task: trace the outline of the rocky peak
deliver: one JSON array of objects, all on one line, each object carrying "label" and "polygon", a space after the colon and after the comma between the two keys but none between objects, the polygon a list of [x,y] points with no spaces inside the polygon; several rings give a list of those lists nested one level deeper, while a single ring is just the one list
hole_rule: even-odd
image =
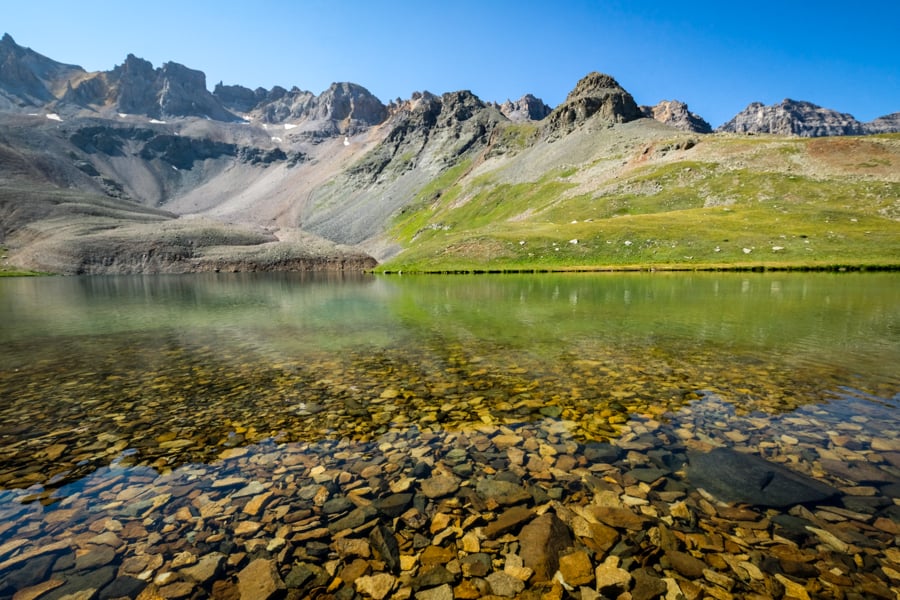
[{"label": "rocky peak", "polygon": [[340,83],[334,83],[317,98],[313,118],[337,121],[345,121],[365,126],[371,126],[383,122],[387,116],[387,108],[373,95],[365,88],[356,84],[344,82]]},{"label": "rocky peak", "polygon": [[174,62],[167,62],[157,69],[148,61],[129,54],[123,64],[116,67],[105,77],[108,82],[106,102],[115,106],[117,111],[125,113],[141,114],[156,118],[175,116],[195,116],[227,121],[235,120],[234,115],[227,111],[219,100],[207,90],[205,73]]},{"label": "rocky peak", "polygon": [[720,127],[719,131],[739,133],[762,133],[808,137],[844,135],[857,135],[866,133],[864,126],[851,115],[842,113],[807,102],[786,99],[780,103],[767,106],[757,102],[752,103],[728,122]]},{"label": "rocky peak", "polygon": [[12,104],[22,106],[47,104],[56,100],[53,90],[57,88],[64,88],[67,80],[84,72],[79,66],[60,63],[17,44],[10,34],[6,33],[0,40],[0,96],[6,97]]},{"label": "rocky peak", "polygon": [[864,126],[867,132],[872,134],[887,133],[895,133],[900,132],[900,112],[890,114],[874,119],[874,120],[864,124]]},{"label": "rocky peak", "polygon": [[643,117],[642,113],[630,94],[621,87],[615,79],[608,75],[592,72],[579,81],[575,88],[569,94],[564,102],[549,114],[544,132],[550,137],[566,134],[593,118],[609,124],[627,122]]},{"label": "rocky peak", "polygon": [[695,113],[689,111],[687,104],[676,100],[663,100],[654,106],[641,106],[640,108],[644,116],[658,121],[684,131],[699,133],[711,133],[712,129],[709,123]]},{"label": "rocky peak", "polygon": [[508,100],[499,106],[500,112],[509,119],[514,122],[540,121],[548,115],[553,110],[541,100],[531,94],[527,94],[515,101]]}]

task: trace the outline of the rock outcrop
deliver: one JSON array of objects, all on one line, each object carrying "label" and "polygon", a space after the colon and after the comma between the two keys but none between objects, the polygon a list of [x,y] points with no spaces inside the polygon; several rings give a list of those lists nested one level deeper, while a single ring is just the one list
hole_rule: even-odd
[{"label": "rock outcrop", "polygon": [[869,122],[864,124],[866,131],[871,134],[890,133],[895,133],[900,132],[900,112],[894,113],[877,118]]},{"label": "rock outcrop", "polygon": [[198,117],[224,121],[233,121],[238,118],[227,110],[218,99],[207,90],[205,73],[169,61],[159,68],[154,68],[150,62],[129,54],[123,64],[116,67],[111,72],[99,72],[68,86],[62,100],[83,106],[95,108],[112,107],[119,113],[144,115],[161,120],[168,117]]},{"label": "rock outcrop", "polygon": [[307,133],[315,132],[321,135],[352,135],[368,127],[382,123],[388,117],[388,108],[364,87],[353,83],[342,82],[333,84],[319,95],[295,87],[290,90],[275,85],[270,91],[260,88],[253,90],[240,86],[217,85],[213,93],[227,108],[245,114],[249,118],[266,123],[282,123],[289,122]]},{"label": "rock outcrop", "polygon": [[641,106],[640,109],[645,117],[650,118],[684,131],[699,133],[712,133],[712,128],[709,123],[697,114],[689,111],[687,104],[676,100],[663,100],[654,106]]},{"label": "rock outcrop", "polygon": [[758,102],[754,102],[717,130],[736,133],[794,135],[804,137],[813,137],[843,135],[858,135],[866,133],[865,127],[850,114],[842,113],[807,102],[786,99],[779,104],[767,105]]},{"label": "rock outcrop", "polygon": [[609,124],[628,122],[643,117],[641,111],[630,94],[622,88],[616,80],[610,76],[596,72],[592,72],[579,81],[576,86],[563,103],[552,111],[546,119],[545,134],[550,138],[565,135],[589,120],[594,119]]},{"label": "rock outcrop", "polygon": [[60,63],[35,52],[29,48],[20,47],[9,34],[5,34],[0,41],[0,101],[5,100],[10,107],[39,106],[56,101],[53,91],[61,82],[84,73],[82,67]]},{"label": "rock outcrop", "polygon": [[515,122],[540,121],[551,113],[552,109],[541,100],[531,94],[527,94],[515,101],[508,100],[499,105],[500,112],[510,120]]}]

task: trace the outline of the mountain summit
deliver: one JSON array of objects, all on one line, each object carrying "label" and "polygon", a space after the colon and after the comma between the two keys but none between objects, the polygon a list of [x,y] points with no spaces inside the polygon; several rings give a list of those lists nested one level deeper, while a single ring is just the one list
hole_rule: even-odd
[{"label": "mountain summit", "polygon": [[630,94],[622,88],[613,77],[597,72],[592,72],[580,80],[561,105],[554,109],[547,118],[546,131],[550,137],[566,134],[593,118],[609,124],[627,122],[643,117],[641,111]]}]

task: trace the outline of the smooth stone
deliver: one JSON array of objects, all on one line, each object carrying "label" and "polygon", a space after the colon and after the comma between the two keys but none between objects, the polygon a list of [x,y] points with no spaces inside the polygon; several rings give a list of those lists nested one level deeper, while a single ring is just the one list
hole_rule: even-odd
[{"label": "smooth stone", "polygon": [[76,556],[75,566],[77,571],[86,571],[105,566],[114,560],[116,556],[116,551],[112,548],[104,545],[92,547],[87,553]]},{"label": "smooth stone", "polygon": [[493,479],[482,479],[476,485],[476,491],[484,499],[492,499],[502,506],[508,506],[525,503],[532,499],[531,494],[521,486],[517,484],[505,481]]},{"label": "smooth stone", "polygon": [[726,502],[742,503],[777,508],[822,501],[840,493],[835,488],[783,466],[753,455],[745,454],[726,448],[717,448],[709,452],[688,451],[689,462],[688,477],[693,485],[703,488],[715,497]]},{"label": "smooth stone", "polygon": [[65,581],[61,579],[51,579],[38,584],[27,587],[17,587],[18,591],[12,596],[12,600],[35,600],[50,591],[62,585]]},{"label": "smooth stone", "polygon": [[252,481],[246,486],[232,494],[232,498],[236,499],[260,494],[266,491],[266,487],[261,481]]},{"label": "smooth stone", "polygon": [[675,550],[671,551],[666,554],[673,568],[679,573],[687,577],[696,579],[702,577],[704,570],[709,567],[705,562],[689,554]]},{"label": "smooth stone", "polygon": [[147,582],[128,576],[121,576],[112,581],[109,585],[103,588],[100,594],[100,599],[103,600],[115,598],[135,598],[147,587]]},{"label": "smooth stone", "polygon": [[549,582],[559,567],[559,556],[562,551],[573,545],[572,533],[568,526],[554,513],[548,512],[536,518],[522,528],[518,536],[520,551],[524,565],[534,571],[535,582]]},{"label": "smooth stone", "polygon": [[187,582],[175,582],[161,587],[158,591],[158,596],[165,600],[175,600],[188,597],[194,592],[194,584]]},{"label": "smooth stone", "polygon": [[621,450],[612,444],[599,442],[592,442],[584,445],[583,455],[590,463],[602,463],[611,464],[615,462],[621,454]]},{"label": "smooth stone", "polygon": [[57,559],[56,555],[46,555],[33,558],[17,569],[11,569],[3,573],[0,577],[0,591],[6,588],[11,588],[15,590],[27,588],[43,582],[48,576]]},{"label": "smooth stone", "polygon": [[89,591],[91,593],[83,597],[90,598],[94,598],[97,591],[103,588],[115,579],[116,575],[116,568],[113,566],[105,566],[101,568],[92,570],[83,574],[67,575],[65,584],[53,590],[47,597],[48,599],[60,599],[70,595],[82,594]]},{"label": "smooth stone", "polygon": [[346,497],[342,496],[329,499],[322,505],[322,510],[324,514],[329,515],[346,512],[355,508],[356,506],[353,502]]},{"label": "smooth stone", "polygon": [[243,507],[243,512],[249,516],[257,516],[263,508],[264,506],[274,494],[274,493],[270,491],[255,496]]},{"label": "smooth stone", "polygon": [[443,475],[439,475],[425,480],[421,482],[422,493],[430,499],[434,499],[449,495],[456,492],[459,488],[460,481],[454,477]]},{"label": "smooth stone", "polygon": [[636,468],[630,470],[626,473],[638,481],[650,484],[670,474],[670,470],[651,467],[646,467],[644,468]]},{"label": "smooth stone", "polygon": [[173,558],[171,564],[171,568],[175,569],[192,565],[197,563],[198,559],[196,555],[189,551],[183,551],[176,554]]},{"label": "smooth stone", "polygon": [[520,506],[514,506],[501,513],[496,520],[489,523],[483,530],[483,534],[489,539],[493,539],[505,533],[510,532],[523,523],[530,520],[534,516],[534,512],[530,509]]},{"label": "smooth stone", "polygon": [[642,530],[644,525],[648,520],[644,517],[636,514],[629,509],[610,506],[592,506],[588,508],[590,514],[603,523],[612,527],[621,528],[637,531]]},{"label": "smooth stone", "polygon": [[859,461],[850,461],[846,462],[838,460],[828,459],[821,459],[820,463],[823,469],[834,475],[857,483],[868,484],[889,483],[896,482],[897,478],[893,477],[885,471],[875,466],[865,462]]},{"label": "smooth stone", "polygon": [[281,590],[285,589],[285,585],[280,576],[275,561],[259,558],[251,562],[238,573],[238,586],[241,600],[268,600]]},{"label": "smooth stone", "polygon": [[251,521],[240,521],[236,526],[234,530],[235,536],[243,536],[252,535],[258,532],[262,527],[262,523]]},{"label": "smooth stone", "polygon": [[333,534],[348,529],[356,529],[377,516],[378,511],[373,505],[366,505],[352,510],[349,514],[342,518],[328,524],[328,528]]},{"label": "smooth stone", "polygon": [[486,581],[490,586],[492,593],[497,596],[508,597],[515,597],[524,590],[525,586],[524,582],[502,571],[498,571],[492,573],[486,577]]},{"label": "smooth stone", "polygon": [[215,577],[222,565],[225,559],[225,555],[217,552],[205,555],[195,564],[184,568],[179,571],[185,578],[198,584],[202,585]]},{"label": "smooth stone", "polygon": [[397,517],[404,513],[411,503],[414,496],[410,493],[395,493],[380,499],[375,500],[373,504],[379,511],[392,518]]}]

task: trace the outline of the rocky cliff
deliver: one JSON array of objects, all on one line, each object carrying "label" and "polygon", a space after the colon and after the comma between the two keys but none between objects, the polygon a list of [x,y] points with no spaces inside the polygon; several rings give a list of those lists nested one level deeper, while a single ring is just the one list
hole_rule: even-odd
[{"label": "rocky cliff", "polygon": [[718,131],[738,133],[763,133],[809,137],[815,137],[841,135],[858,135],[866,133],[865,127],[851,115],[824,108],[809,102],[786,99],[781,103],[767,106],[757,102],[752,103],[728,122],[721,126]]},{"label": "rocky cliff", "polygon": [[663,100],[654,106],[640,106],[643,115],[684,131],[699,133],[712,133],[712,128],[708,122],[695,113],[689,111],[687,104],[676,100]]},{"label": "rocky cliff", "polygon": [[871,134],[892,133],[900,132],[900,112],[894,113],[877,118],[870,122],[864,124],[866,131]]},{"label": "rocky cliff", "polygon": [[547,105],[541,100],[531,94],[527,94],[515,101],[508,100],[498,106],[501,113],[513,122],[541,121],[552,112],[552,108]]},{"label": "rocky cliff", "polygon": [[631,95],[621,87],[617,81],[608,75],[594,72],[584,77],[568,95],[565,101],[547,116],[544,132],[549,137],[554,138],[568,133],[592,119],[608,124],[627,122],[644,117]]},{"label": "rocky cliff", "polygon": [[35,52],[29,48],[20,47],[9,34],[5,34],[0,41],[0,107],[13,108],[43,106],[56,100],[56,90],[70,79],[84,73],[81,67],[60,63]]}]

